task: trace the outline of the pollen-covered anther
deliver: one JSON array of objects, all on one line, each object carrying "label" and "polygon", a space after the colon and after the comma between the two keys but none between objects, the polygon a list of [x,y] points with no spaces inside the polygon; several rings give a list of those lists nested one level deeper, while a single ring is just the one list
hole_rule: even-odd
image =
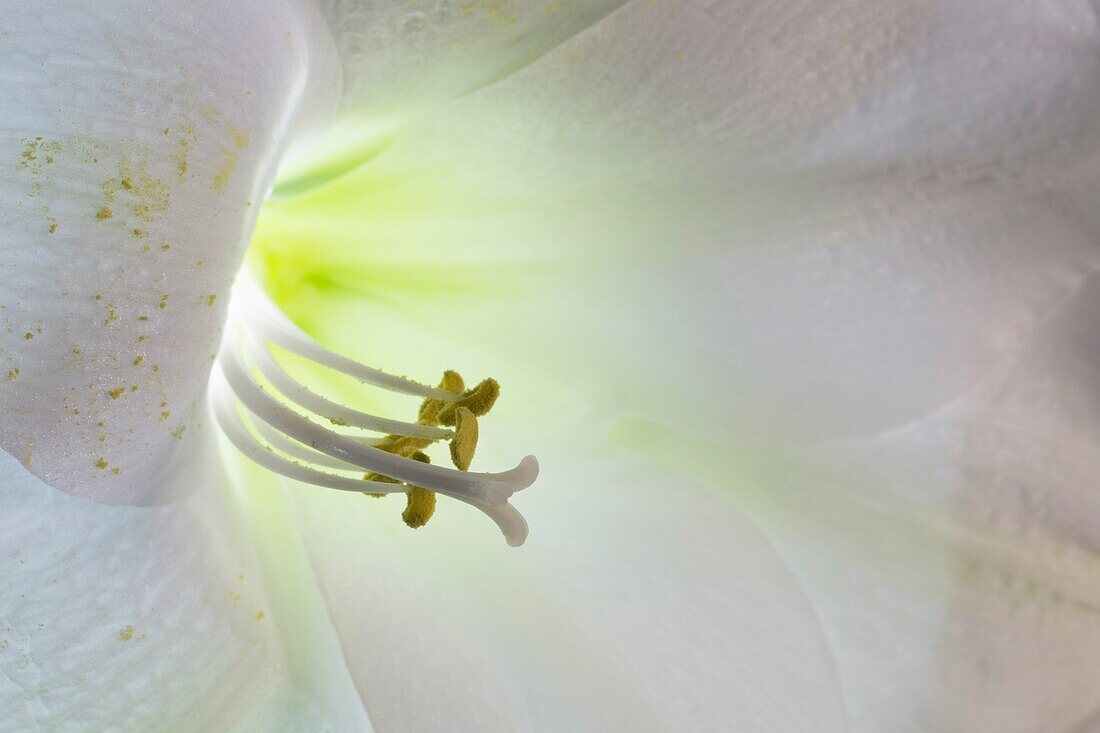
[{"label": "pollen-covered anther", "polygon": [[476,416],[483,416],[491,410],[500,394],[500,385],[495,379],[489,378],[484,380],[475,387],[463,393],[461,398],[441,410],[438,417],[440,424],[446,426],[455,426],[457,418],[457,410],[461,407],[466,408]]},{"label": "pollen-covered anther", "polygon": [[[418,423],[435,426],[440,424],[439,415],[448,405],[444,400],[428,398],[422,402],[419,410]],[[464,380],[458,372],[447,369],[444,373],[438,389],[445,392],[451,393],[457,396],[461,396],[465,390]]]},{"label": "pollen-covered anther", "polygon": [[[435,493],[427,489],[412,485],[406,495],[407,499],[406,507],[402,514],[402,518],[406,525],[414,529],[424,526],[434,514],[437,499]],[[418,452],[411,455],[412,459],[426,463],[430,463],[430,458],[422,452]]]},{"label": "pollen-covered anther", "polygon": [[456,412],[456,425],[455,436],[450,443],[450,453],[453,463],[459,470],[464,471],[468,470],[472,462],[478,441],[478,425],[476,416],[471,410],[465,407],[459,407]]}]

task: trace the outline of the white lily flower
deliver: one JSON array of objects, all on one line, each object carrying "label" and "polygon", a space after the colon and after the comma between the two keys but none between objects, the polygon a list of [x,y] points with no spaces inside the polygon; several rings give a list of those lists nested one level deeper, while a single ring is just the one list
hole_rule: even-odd
[{"label": "white lily flower", "polygon": [[[1093,671],[1100,662],[1096,476],[1100,476],[1095,320],[1100,151],[1098,11],[1090,3],[862,0],[839,4],[721,0],[239,0],[10,0],[0,13],[0,510],[0,730],[383,730],[1090,731],[1099,724]],[[374,431],[451,443],[457,468],[467,469],[477,435],[475,394],[462,418],[438,419],[457,389],[437,375],[451,368],[502,378],[500,403],[484,424],[474,472],[424,464]],[[396,502],[360,492],[443,493],[429,527],[410,532]]]}]

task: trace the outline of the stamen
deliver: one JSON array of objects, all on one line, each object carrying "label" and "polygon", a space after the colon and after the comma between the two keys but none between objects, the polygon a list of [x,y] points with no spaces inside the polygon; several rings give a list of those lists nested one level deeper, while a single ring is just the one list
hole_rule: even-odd
[{"label": "stamen", "polygon": [[[367,491],[382,495],[407,491],[403,484],[370,481],[342,476],[322,471],[286,460],[252,436],[239,415],[232,390],[224,374],[216,370],[211,377],[211,403],[217,422],[232,444],[255,463],[275,473],[297,481],[331,489],[360,493]],[[517,547],[523,544],[528,533],[528,526],[520,513],[507,502],[490,505],[482,505],[465,496],[451,495],[457,499],[480,509],[496,523],[510,546]],[[537,464],[530,455],[518,466],[504,474],[516,474],[520,471],[537,473]]]},{"label": "stamen", "polygon": [[223,372],[240,400],[255,416],[310,447],[368,470],[415,484],[425,484],[440,491],[460,492],[481,499],[490,504],[505,500],[514,492],[525,487],[497,479],[498,474],[482,474],[466,473],[423,464],[383,450],[362,444],[352,439],[313,423],[309,419],[294,412],[268,394],[247,371],[230,348],[223,348],[219,360]]},{"label": "stamen", "polygon": [[[217,359],[221,371],[211,385],[215,415],[233,444],[252,459],[276,473],[312,484],[379,495],[401,491],[407,494],[407,505],[402,515],[409,527],[421,527],[433,516],[437,492],[478,507],[496,522],[512,545],[522,544],[527,532],[526,522],[507,502],[513,493],[529,486],[538,474],[537,462],[529,455],[514,468],[500,473],[468,473],[476,447],[478,432],[477,415],[485,414],[500,394],[496,380],[486,380],[469,391],[458,372],[446,371],[438,389],[380,372],[323,349],[286,319],[261,291],[252,290],[248,300],[233,299],[230,324]],[[371,415],[321,397],[295,380],[274,358],[268,346],[272,343],[307,359],[383,388],[424,397],[416,424]],[[421,451],[436,440],[448,440],[456,470],[433,465]],[[344,434],[317,423],[317,419],[348,427],[388,433],[380,438]],[[322,471],[320,467],[346,472],[367,471],[361,478]],[[275,391],[269,391],[253,376],[253,369]],[[245,409],[249,422],[243,421],[239,408]],[[445,419],[455,430],[439,427]],[[303,414],[291,408],[290,403],[308,412]]]}]

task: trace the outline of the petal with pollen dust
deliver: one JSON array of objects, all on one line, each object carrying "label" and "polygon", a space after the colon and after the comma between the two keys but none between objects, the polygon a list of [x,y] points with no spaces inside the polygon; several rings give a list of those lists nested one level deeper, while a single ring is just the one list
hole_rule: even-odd
[{"label": "petal with pollen dust", "polygon": [[51,486],[99,501],[152,504],[187,491],[184,468],[202,460],[205,382],[219,343],[230,287],[286,139],[334,111],[335,99],[310,77],[324,72],[328,36],[311,32],[321,21],[290,2],[247,2],[226,13],[223,3],[127,2],[81,5],[55,1],[22,3],[0,15],[0,49],[6,74],[0,88],[0,308],[0,446]]}]

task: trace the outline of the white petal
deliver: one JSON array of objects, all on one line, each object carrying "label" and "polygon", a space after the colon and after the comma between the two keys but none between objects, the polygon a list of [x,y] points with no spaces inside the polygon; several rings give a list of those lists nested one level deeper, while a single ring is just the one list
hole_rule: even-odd
[{"label": "white petal", "polygon": [[344,109],[365,108],[386,112],[417,107],[416,103],[438,102],[458,96],[503,77],[538,58],[543,53],[591,25],[622,5],[626,0],[510,2],[450,2],[439,0],[409,3],[398,0],[364,3],[353,0],[317,0],[317,5],[333,31],[345,72]]},{"label": "white petal", "polygon": [[290,3],[244,2],[227,12],[223,2],[122,2],[82,4],[36,0],[7,5],[0,17],[0,43],[5,75],[0,87],[0,195],[0,341],[0,445],[50,485],[107,502],[152,502],[172,493],[202,430],[204,384],[219,338],[229,286],[288,133],[310,121],[296,114],[300,103],[322,116],[336,101],[313,94],[310,77],[323,55],[303,11]]},{"label": "white petal", "polygon": [[559,44],[588,28],[628,1],[624,0],[452,0],[387,0],[366,3],[359,0],[315,0],[333,36],[344,74],[340,121],[326,144],[301,151],[284,162],[282,191],[301,190],[343,173],[390,143],[397,132],[415,118],[440,104],[495,82],[528,65]]},{"label": "white petal", "polygon": [[[863,196],[874,192],[886,176],[899,176],[912,186],[954,185],[988,176],[1049,180],[1071,176],[1096,155],[1097,61],[1097,16],[1088,4],[1017,3],[1007,11],[995,0],[968,3],[860,0],[826,8],[805,0],[776,4],[760,0],[721,0],[689,3],[633,2],[601,18],[615,3],[582,3],[553,3],[560,13],[546,13],[545,2],[469,2],[463,13],[449,3],[361,3],[322,1],[342,45],[346,86],[373,94],[361,118],[380,126],[394,104],[382,101],[392,94],[408,97],[442,84],[448,93],[431,95],[434,106],[411,104],[395,137],[422,136],[402,154],[422,162],[471,158],[447,173],[477,185],[463,196],[516,193],[516,186],[552,183],[574,193],[591,193],[597,179],[631,191],[660,184],[681,204],[720,185],[758,191],[762,177],[864,184]],[[452,105],[438,104],[479,86],[433,80],[477,65],[504,79]],[[543,43],[546,53],[504,75],[499,68],[527,43]],[[515,25],[498,23],[486,6],[517,16]],[[428,72],[433,82],[406,83]],[[441,56],[460,59],[454,66],[440,63]],[[490,167],[503,181],[481,176]],[[553,17],[560,27],[542,27]]]},{"label": "white petal", "polygon": [[756,519],[793,567],[822,619],[837,660],[855,729],[890,733],[928,730],[1083,731],[1095,729],[1097,696],[1094,671],[1100,662],[1100,568],[1094,551],[1100,536],[1100,504],[1096,492],[1100,466],[1100,380],[1094,324],[1100,312],[1100,289],[1093,278],[1049,318],[1018,360],[1005,360],[1004,368],[972,394],[925,419],[877,437],[795,450],[788,446],[718,447],[656,427],[621,426],[617,441],[694,473]]},{"label": "white petal", "polygon": [[6,455],[0,453],[0,576],[5,580],[0,599],[0,706],[4,711],[2,730],[241,730],[368,730],[369,726],[293,532],[284,501],[271,481],[230,481],[222,474],[197,495],[171,506],[146,508],[104,506],[64,494],[43,484]]}]

